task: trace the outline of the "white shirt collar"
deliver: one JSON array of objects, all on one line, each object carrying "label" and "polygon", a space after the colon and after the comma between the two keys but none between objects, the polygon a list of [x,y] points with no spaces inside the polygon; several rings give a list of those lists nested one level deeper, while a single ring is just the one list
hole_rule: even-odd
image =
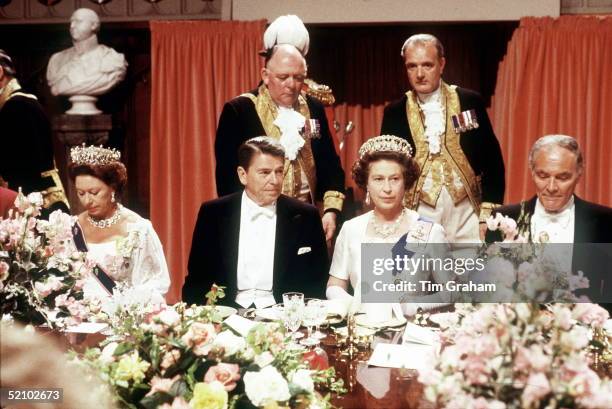
[{"label": "white shirt collar", "polygon": [[574,206],[574,197],[573,194],[566,204],[560,211],[556,212],[548,212],[541,203],[539,197],[536,201],[536,205],[534,211],[534,215],[543,219],[552,222],[560,222],[563,220],[565,220],[573,214]]},{"label": "white shirt collar", "polygon": [[260,216],[265,216],[269,218],[273,218],[276,214],[276,201],[269,205],[264,206],[260,206],[249,197],[245,189],[242,196],[242,206],[244,210],[251,220],[255,219]]},{"label": "white shirt collar", "polygon": [[417,92],[419,102],[426,104],[433,102],[441,103],[441,79],[437,89],[429,93],[419,93]]}]

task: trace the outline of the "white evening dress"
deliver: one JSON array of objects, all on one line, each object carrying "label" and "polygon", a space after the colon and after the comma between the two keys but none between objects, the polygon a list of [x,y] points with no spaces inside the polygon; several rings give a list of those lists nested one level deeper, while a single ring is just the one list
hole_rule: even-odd
[{"label": "white evening dress", "polygon": [[[330,275],[343,280],[348,280],[354,290],[354,297],[352,309],[361,311],[380,321],[384,321],[394,315],[398,318],[400,314],[411,315],[415,313],[417,305],[427,309],[447,304],[450,301],[436,294],[422,296],[423,304],[407,303],[401,304],[361,303],[361,243],[385,243],[394,244],[407,232],[406,243],[419,243],[421,235],[415,234],[423,224],[432,225],[429,234],[425,238],[426,244],[439,243],[443,246],[426,246],[425,251],[432,258],[434,250],[437,256],[445,256],[440,253],[441,248],[445,253],[448,245],[444,229],[440,224],[430,222],[420,217],[416,211],[406,209],[406,215],[409,220],[409,226],[407,231],[403,231],[385,239],[378,237],[370,237],[366,234],[368,225],[373,215],[373,210],[345,222],[341,229],[336,242],[330,270]],[[445,282],[451,279],[451,274],[443,271],[419,271],[412,280],[422,280],[431,279],[437,283]]]},{"label": "white evening dress", "polygon": [[[123,212],[128,212],[135,217],[135,221],[127,224],[128,236],[110,241],[99,243],[87,243],[87,257],[98,265],[119,286],[137,289],[139,293],[148,295],[150,303],[160,303],[164,301],[164,296],[170,287],[170,276],[161,243],[150,221],[125,208]],[[110,297],[109,293],[92,274],[86,280],[83,288],[85,297],[93,297],[100,298],[103,302]]]}]

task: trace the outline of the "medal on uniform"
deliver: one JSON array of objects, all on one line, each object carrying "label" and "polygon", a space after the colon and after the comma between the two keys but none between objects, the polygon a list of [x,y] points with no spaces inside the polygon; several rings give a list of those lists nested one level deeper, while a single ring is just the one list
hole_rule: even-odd
[{"label": "medal on uniform", "polygon": [[321,137],[320,130],[320,125],[319,120],[315,119],[309,119],[305,121],[304,131],[305,137],[311,139],[318,139]]},{"label": "medal on uniform", "polygon": [[475,109],[473,109],[464,111],[459,114],[451,116],[453,126],[455,133],[459,134],[468,131],[479,128],[479,126]]},{"label": "medal on uniform", "polygon": [[549,242],[550,238],[549,234],[545,231],[539,232],[538,239],[540,243],[545,243]]}]

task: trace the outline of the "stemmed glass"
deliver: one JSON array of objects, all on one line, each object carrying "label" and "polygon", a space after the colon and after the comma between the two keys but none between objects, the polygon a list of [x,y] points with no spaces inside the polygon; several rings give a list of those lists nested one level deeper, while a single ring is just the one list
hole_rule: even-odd
[{"label": "stemmed glass", "polygon": [[302,322],[304,310],[304,294],[295,292],[283,293],[283,304],[281,316],[286,329],[291,332],[291,338],[295,339],[300,337],[295,333],[299,328]]},{"label": "stemmed glass", "polygon": [[317,324],[318,320],[319,313],[319,307],[318,302],[321,300],[309,300],[304,309],[303,320],[303,324],[307,329],[307,338],[299,342],[302,345],[309,346],[313,346],[319,344],[319,339],[312,337],[312,327]]},{"label": "stemmed glass", "polygon": [[319,330],[320,325],[324,323],[327,317],[327,305],[325,301],[321,300],[312,300],[308,302],[313,304],[317,307],[317,312],[315,326],[315,331],[311,336],[318,339],[324,339],[327,335]]}]

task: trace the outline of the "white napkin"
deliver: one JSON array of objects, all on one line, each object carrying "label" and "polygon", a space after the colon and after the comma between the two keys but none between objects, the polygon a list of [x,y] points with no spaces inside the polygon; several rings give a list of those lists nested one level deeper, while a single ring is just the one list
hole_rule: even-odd
[{"label": "white napkin", "polygon": [[421,370],[430,367],[436,355],[437,346],[411,344],[394,344],[378,343],[375,348],[368,362],[368,365],[391,368],[403,368]]},{"label": "white napkin", "polygon": [[407,323],[404,332],[403,336],[403,340],[404,344],[408,343],[421,344],[431,346],[436,345],[440,342],[439,335],[435,333],[431,330],[427,328],[416,325],[412,323]]},{"label": "white napkin", "polygon": [[227,318],[224,323],[237,332],[242,336],[245,337],[249,332],[256,324],[254,321],[245,318],[238,315],[239,314],[234,314]]},{"label": "white napkin", "polygon": [[82,322],[82,323],[66,328],[63,332],[70,333],[81,333],[92,334],[100,332],[109,326],[105,323]]}]

